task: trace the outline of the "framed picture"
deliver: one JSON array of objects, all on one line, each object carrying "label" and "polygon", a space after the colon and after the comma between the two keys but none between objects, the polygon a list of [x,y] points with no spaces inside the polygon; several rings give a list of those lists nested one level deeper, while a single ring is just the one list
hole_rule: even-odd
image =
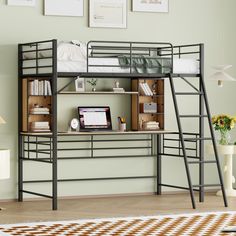
[{"label": "framed picture", "polygon": [[89,0],[89,27],[103,27],[122,28],[126,28],[127,24],[127,0]]},{"label": "framed picture", "polygon": [[83,16],[83,1],[85,0],[45,0],[44,3],[44,13],[45,15],[64,16]]},{"label": "framed picture", "polygon": [[133,11],[144,12],[168,12],[169,5],[168,0],[132,0],[132,9]]},{"label": "framed picture", "polygon": [[35,6],[36,0],[7,0],[7,5],[20,6]]},{"label": "framed picture", "polygon": [[75,88],[76,92],[84,92],[85,90],[85,82],[84,78],[77,77],[77,79],[75,81]]}]

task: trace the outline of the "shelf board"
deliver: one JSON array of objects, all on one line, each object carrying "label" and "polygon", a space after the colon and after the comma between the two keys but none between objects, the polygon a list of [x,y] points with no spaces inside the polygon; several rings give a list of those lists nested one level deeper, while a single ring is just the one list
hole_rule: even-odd
[{"label": "shelf board", "polygon": [[28,114],[33,116],[36,115],[34,116],[38,115],[47,116],[51,116],[53,114],[34,114],[30,113]]},{"label": "shelf board", "polygon": [[153,95],[140,95],[140,97],[156,97],[165,96],[162,94],[157,94]]},{"label": "shelf board", "polygon": [[89,95],[93,94],[98,95],[105,95],[103,94],[110,95],[130,95],[128,94],[134,95],[138,95],[138,92],[134,91],[117,92],[109,91],[93,91],[95,92],[91,91],[80,92],[72,91],[63,91],[65,92],[61,92],[57,94],[61,95],[59,94],[64,95]]},{"label": "shelf board", "polygon": [[164,112],[159,112],[155,113],[149,112],[151,113],[145,112],[141,112],[138,114],[143,115],[149,115],[147,114],[154,115],[164,115]]}]

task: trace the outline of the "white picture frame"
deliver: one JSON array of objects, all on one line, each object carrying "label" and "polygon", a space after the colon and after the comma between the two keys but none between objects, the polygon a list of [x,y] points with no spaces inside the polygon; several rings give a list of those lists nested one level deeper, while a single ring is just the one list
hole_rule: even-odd
[{"label": "white picture frame", "polygon": [[44,15],[53,16],[83,16],[84,14],[84,9],[83,11],[84,5],[84,0],[44,0]]},{"label": "white picture frame", "polygon": [[132,0],[132,11],[137,12],[160,12],[167,13],[169,10],[169,0]]},{"label": "white picture frame", "polygon": [[85,92],[85,79],[83,78],[77,77],[77,79],[75,81],[75,88],[76,92]]},{"label": "white picture frame", "polygon": [[32,6],[32,7],[36,5],[36,0],[7,0],[7,5],[14,6]]},{"label": "white picture frame", "polygon": [[112,28],[126,28],[127,26],[127,0],[89,0],[89,27],[93,27]]}]

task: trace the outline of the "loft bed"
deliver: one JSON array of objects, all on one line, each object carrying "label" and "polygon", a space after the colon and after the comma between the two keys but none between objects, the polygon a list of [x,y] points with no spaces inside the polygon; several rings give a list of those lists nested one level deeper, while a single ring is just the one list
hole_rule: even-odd
[{"label": "loft bed", "polygon": [[89,75],[95,74],[99,76],[113,75],[121,77],[133,76],[146,77],[164,77],[170,73],[175,74],[184,74],[195,75],[200,73],[200,44],[192,45],[173,46],[169,43],[135,42],[98,41],[89,41],[87,44],[74,40],[70,42],[58,42],[54,40],[21,44],[20,59],[22,71],[22,75],[39,75],[51,73],[56,71],[59,76],[82,75]]},{"label": "loft bed", "polygon": [[[19,44],[18,48],[19,74],[19,173],[19,201],[23,201],[23,192],[52,199],[52,209],[57,210],[57,183],[61,181],[79,181],[152,178],[156,179],[156,194],[161,194],[161,187],[175,188],[189,191],[193,208],[196,208],[193,191],[199,192],[199,201],[204,202],[204,192],[206,187],[221,187],[225,207],[227,203],[213,129],[211,125],[211,117],[203,78],[204,66],[204,44],[198,44],[174,46],[170,43],[160,42],[132,42],[110,41],[91,41],[84,43],[74,40],[70,42],[59,42],[51,40]],[[79,76],[86,78],[113,78],[130,79],[139,83],[139,80],[159,80],[169,79],[172,93],[178,128],[178,132],[169,132],[164,130],[156,131],[133,131],[125,133],[125,139],[116,138],[109,140],[109,135],[121,135],[120,132],[112,133],[86,133],[74,132],[75,137],[88,136],[88,140],[70,140],[71,133],[59,133],[57,129],[57,96],[65,87],[58,90],[57,85],[58,78],[70,77],[75,79]],[[94,147],[96,142],[101,143],[102,139],[95,138],[105,134],[104,142],[132,142],[147,141],[147,147],[140,146],[120,147],[118,149],[149,150],[147,154],[136,154],[128,156],[130,158],[154,156],[157,158],[157,172],[155,176],[140,176],[70,179],[57,179],[57,161],[66,159],[115,158],[128,157],[125,155],[115,154],[107,156],[96,156],[96,150],[105,150],[107,147],[99,148]],[[52,123],[52,133],[43,133],[27,132],[27,121],[24,125],[24,115],[22,110],[28,111],[27,103],[30,96],[23,96],[28,90],[28,81],[33,79],[50,80],[52,88],[52,94],[51,98],[47,96],[45,102],[52,103],[51,113],[49,119]],[[177,186],[163,183],[161,177],[162,157],[167,156],[183,158],[188,182],[188,187]],[[23,180],[23,161],[32,161],[48,163],[52,164],[52,180]],[[177,95],[199,95],[199,115],[180,115],[177,100]],[[90,152],[89,157],[60,157],[57,152],[70,150],[70,148],[59,148],[60,144],[71,142],[78,143],[79,148],[72,150],[86,150]],[[220,184],[204,184],[204,163],[216,164],[219,177]],[[25,183],[52,183],[52,194],[48,195],[27,190],[23,188]],[[198,118],[199,132],[183,132],[181,118]],[[215,161],[204,161],[204,140],[212,140],[215,154]],[[173,78],[179,78],[186,82],[194,92],[177,92],[174,85]],[[189,164],[199,164],[199,184],[193,185],[191,180]],[[138,102],[139,90],[138,86],[134,85],[136,93],[132,95],[132,107],[134,97],[134,110],[138,111]],[[211,137],[204,138],[204,118],[208,118]],[[200,79],[198,87],[187,80],[187,77]],[[143,138],[127,138],[127,136],[136,134],[147,135]],[[161,113],[156,116],[164,120],[164,104]],[[80,148],[83,142],[88,142],[90,147]],[[164,103],[164,94],[160,94],[159,100]],[[113,152],[118,147],[109,147]],[[207,114],[204,114],[204,105]],[[135,127],[139,126],[136,121]],[[192,152],[190,156],[188,150]]]}]

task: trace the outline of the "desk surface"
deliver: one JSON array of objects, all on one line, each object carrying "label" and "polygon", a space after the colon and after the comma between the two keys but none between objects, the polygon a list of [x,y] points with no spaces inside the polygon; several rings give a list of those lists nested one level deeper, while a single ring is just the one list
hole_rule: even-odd
[{"label": "desk surface", "polygon": [[[81,135],[85,136],[98,135],[129,135],[154,134],[158,134],[173,133],[173,131],[163,130],[154,130],[156,131],[150,130],[146,130],[144,131],[127,131],[123,132],[119,131],[108,131],[90,132],[73,132],[75,131],[67,132],[59,132],[58,131],[57,136],[66,136]],[[52,136],[52,133],[39,133],[25,132],[21,132],[21,135],[38,136]]]}]

